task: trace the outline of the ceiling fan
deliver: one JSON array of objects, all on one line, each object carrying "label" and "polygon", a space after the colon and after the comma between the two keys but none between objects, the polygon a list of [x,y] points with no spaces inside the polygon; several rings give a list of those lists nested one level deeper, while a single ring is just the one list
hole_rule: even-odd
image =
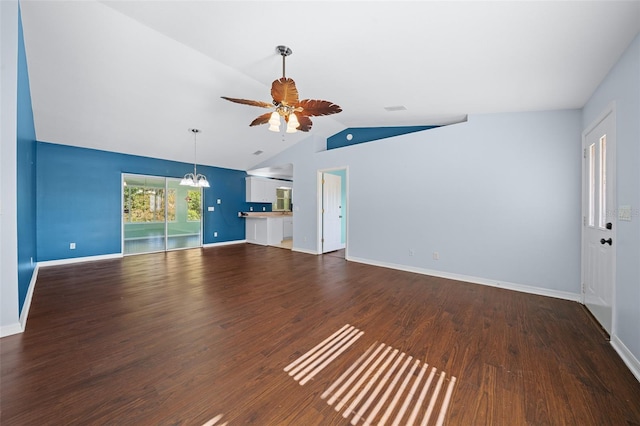
[{"label": "ceiling fan", "polygon": [[271,109],[275,107],[275,111],[261,115],[251,122],[249,126],[254,126],[269,123],[269,130],[277,132],[280,130],[280,117],[283,117],[287,124],[286,133],[293,133],[299,130],[307,133],[312,128],[312,122],[309,117],[335,114],[342,111],[341,107],[329,101],[323,100],[307,99],[299,100],[299,95],[294,80],[285,76],[285,58],[292,54],[292,50],[286,46],[281,45],[276,47],[276,51],[282,56],[282,78],[273,81],[271,91],[272,103],[252,100],[233,98],[222,96],[222,98],[232,102]]}]

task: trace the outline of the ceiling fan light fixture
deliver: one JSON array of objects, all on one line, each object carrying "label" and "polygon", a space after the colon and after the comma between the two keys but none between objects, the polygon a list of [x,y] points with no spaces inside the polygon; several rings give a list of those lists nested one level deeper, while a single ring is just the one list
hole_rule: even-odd
[{"label": "ceiling fan light fixture", "polygon": [[280,128],[280,117],[278,113],[279,112],[273,112],[270,117],[269,121],[268,122],[270,131],[279,132]]},{"label": "ceiling fan light fixture", "polygon": [[[294,80],[285,76],[285,58],[292,54],[292,50],[286,46],[280,45],[276,47],[276,52],[282,56],[282,77],[272,82],[271,91],[272,102],[268,102],[222,96],[223,99],[236,103],[270,109],[275,108],[274,112],[260,115],[251,122],[250,126],[269,124],[269,131],[280,132],[280,120],[279,116],[284,118],[287,124],[286,133],[294,133],[299,130],[303,132],[309,132],[313,124],[309,117],[318,116],[324,116],[338,113],[343,110],[337,105],[329,101],[316,99],[300,99]],[[294,111],[298,113],[293,122],[290,121]]]},{"label": "ceiling fan light fixture", "polygon": [[294,113],[291,113],[288,119],[286,132],[289,133],[295,133],[300,125],[299,121]]}]

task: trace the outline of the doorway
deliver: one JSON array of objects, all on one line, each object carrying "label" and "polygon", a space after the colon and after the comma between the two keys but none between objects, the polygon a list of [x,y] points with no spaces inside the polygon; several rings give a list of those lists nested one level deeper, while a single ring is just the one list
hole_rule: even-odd
[{"label": "doorway", "polygon": [[181,179],[128,174],[122,174],[122,198],[123,202],[122,217],[122,249],[124,255],[147,253],[198,247],[202,247],[202,189],[179,185]]},{"label": "doorway", "polygon": [[333,169],[319,172],[320,188],[320,203],[319,239],[320,253],[339,253],[341,257],[345,257],[346,248],[347,200],[347,169]]},{"label": "doorway", "polygon": [[612,106],[598,120],[583,132],[582,210],[583,214],[582,239],[582,295],[583,303],[610,336],[614,330],[613,313],[615,306],[616,220],[615,143],[615,110]]}]

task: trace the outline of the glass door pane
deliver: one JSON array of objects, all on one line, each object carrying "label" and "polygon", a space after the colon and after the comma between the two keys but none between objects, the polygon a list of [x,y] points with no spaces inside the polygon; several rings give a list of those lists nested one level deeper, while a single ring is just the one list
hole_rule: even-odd
[{"label": "glass door pane", "polygon": [[167,250],[197,247],[201,247],[202,192],[201,188],[196,188],[179,185],[180,179],[167,178],[167,192],[168,196],[167,211]]},{"label": "glass door pane", "polygon": [[123,250],[124,254],[145,253],[166,250],[165,237],[165,212],[166,206],[165,191],[165,179],[156,177],[133,175],[123,175],[123,233],[124,239]]}]

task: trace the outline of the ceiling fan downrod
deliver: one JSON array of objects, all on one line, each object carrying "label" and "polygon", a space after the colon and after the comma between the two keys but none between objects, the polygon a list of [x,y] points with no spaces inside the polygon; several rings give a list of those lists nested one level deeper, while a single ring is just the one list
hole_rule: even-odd
[{"label": "ceiling fan downrod", "polygon": [[292,54],[292,50],[288,47],[283,45],[280,45],[276,47],[276,52],[278,52],[282,57],[282,71],[283,69],[282,76],[284,78],[286,78],[285,71],[285,58],[290,55]]}]

